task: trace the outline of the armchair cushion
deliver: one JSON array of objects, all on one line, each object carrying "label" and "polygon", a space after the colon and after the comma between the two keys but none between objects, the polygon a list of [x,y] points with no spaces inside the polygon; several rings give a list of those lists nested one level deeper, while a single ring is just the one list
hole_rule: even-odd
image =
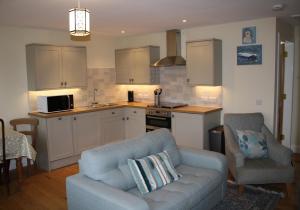
[{"label": "armchair cushion", "polygon": [[257,132],[250,130],[237,130],[238,140],[239,146],[245,157],[253,159],[256,158],[267,158],[268,154],[267,143],[263,134],[259,132]]}]

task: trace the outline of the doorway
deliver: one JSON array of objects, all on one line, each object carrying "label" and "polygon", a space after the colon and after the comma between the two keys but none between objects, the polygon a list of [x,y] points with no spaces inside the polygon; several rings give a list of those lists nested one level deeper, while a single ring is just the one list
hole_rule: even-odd
[{"label": "doorway", "polygon": [[291,148],[292,123],[293,93],[293,84],[294,62],[294,43],[286,41],[280,43],[279,52],[279,67],[278,78],[277,107],[276,113],[277,115],[277,124],[276,128],[277,138],[285,147]]}]

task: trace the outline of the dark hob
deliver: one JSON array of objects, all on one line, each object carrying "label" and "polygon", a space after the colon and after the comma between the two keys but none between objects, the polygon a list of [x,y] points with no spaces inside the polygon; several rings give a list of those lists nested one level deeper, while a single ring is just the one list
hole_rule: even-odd
[{"label": "dark hob", "polygon": [[164,102],[163,102],[161,102],[159,106],[153,105],[155,104],[149,105],[146,107],[153,108],[166,108],[171,109],[181,107],[187,106],[187,104],[181,103]]}]

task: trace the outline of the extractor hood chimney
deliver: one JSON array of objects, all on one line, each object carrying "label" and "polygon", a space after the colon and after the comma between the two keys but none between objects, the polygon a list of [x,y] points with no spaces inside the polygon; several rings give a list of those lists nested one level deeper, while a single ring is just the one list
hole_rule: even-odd
[{"label": "extractor hood chimney", "polygon": [[166,32],[167,50],[167,57],[163,58],[159,60],[152,65],[155,67],[160,67],[177,66],[181,66],[186,65],[186,61],[185,60],[181,55],[181,34],[180,30],[176,29],[172,29],[174,30],[169,30]]}]

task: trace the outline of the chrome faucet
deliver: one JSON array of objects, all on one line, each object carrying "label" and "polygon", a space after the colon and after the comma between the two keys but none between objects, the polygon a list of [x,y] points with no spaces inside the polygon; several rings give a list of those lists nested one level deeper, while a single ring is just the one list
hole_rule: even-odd
[{"label": "chrome faucet", "polygon": [[94,106],[95,106],[99,103],[96,101],[96,92],[99,90],[96,88],[94,88],[93,93],[93,101],[91,105]]}]

